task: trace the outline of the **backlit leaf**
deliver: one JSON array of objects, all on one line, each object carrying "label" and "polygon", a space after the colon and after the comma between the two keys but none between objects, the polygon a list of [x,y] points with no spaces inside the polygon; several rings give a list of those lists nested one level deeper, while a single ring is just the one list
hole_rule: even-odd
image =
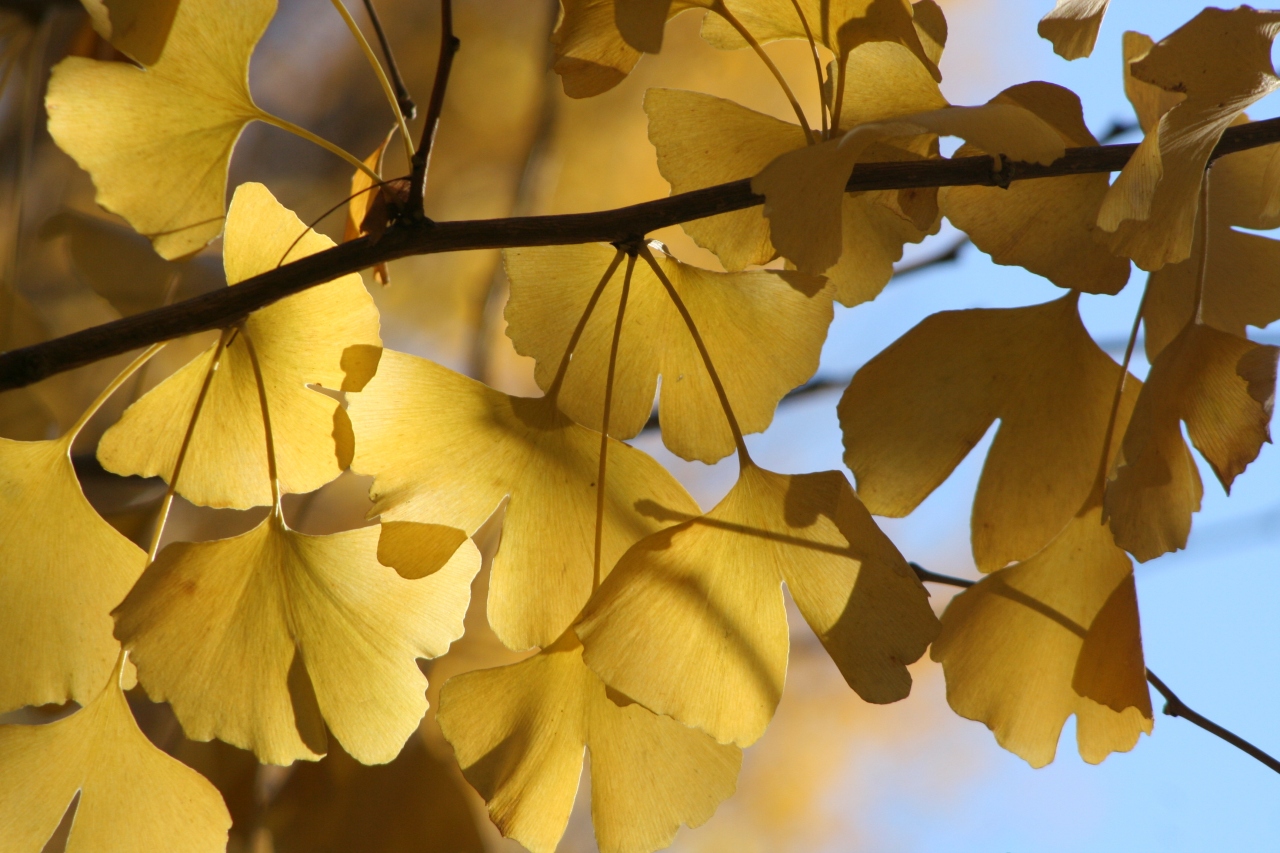
[{"label": "backlit leaf", "polygon": [[287,764],[298,759],[314,759],[325,751],[325,723],[350,754],[366,764],[392,761],[426,712],[426,682],[414,659],[439,657],[461,633],[471,580],[479,569],[479,552],[466,540],[439,570],[420,580],[407,580],[377,561],[378,526],[312,537],[289,529],[276,511],[254,529],[235,538],[197,543],[176,543],[165,548],[116,611],[116,633],[138,667],[139,681],[153,700],[170,702],[187,735],[198,740],[217,738],[255,752],[264,763]]},{"label": "backlit leaf", "polygon": [[553,853],[563,833],[577,792],[585,748],[590,754],[593,823],[602,853],[645,853],[669,845],[681,824],[697,826],[709,819],[720,802],[732,794],[741,760],[740,751],[614,694],[583,664],[581,645],[571,631],[535,657],[516,664],[464,674],[451,679],[442,690],[438,718],[466,776],[488,803],[490,815],[501,831],[535,853]]},{"label": "backlit leaf", "polygon": [[[448,525],[474,534],[507,496],[501,544],[494,561],[488,604],[489,621],[508,648],[523,649],[552,644],[578,614],[592,590],[600,434],[573,423],[549,399],[511,397],[426,360],[387,350],[376,375],[361,394],[351,394],[350,413],[357,437],[353,470],[376,477],[370,493],[384,521],[414,521]],[[699,513],[695,503],[675,480],[651,457],[620,443],[610,443],[600,572],[606,573],[632,543],[670,523],[670,518],[652,515],[650,504],[690,516]]]},{"label": "backlit leaf", "polygon": [[[859,495],[872,513],[905,517],[945,480],[997,419],[1001,420],[978,483],[971,522],[973,550],[978,569],[988,572],[1038,553],[1073,518],[1095,483],[1120,367],[1095,345],[1080,320],[1075,293],[1049,303],[1013,309],[976,309],[938,313],[929,317],[857,371],[838,407],[845,448],[844,461],[855,474]],[[1128,378],[1112,444],[1117,446],[1138,395],[1139,381]]]},{"label": "backlit leaf", "polygon": [[[378,313],[358,274],[352,274],[293,295],[250,315],[239,334],[250,337],[260,360],[275,439],[280,485],[284,492],[311,492],[335,478],[348,464],[352,450],[349,420],[337,401],[306,386],[315,384],[336,390],[358,390],[374,374],[380,349]],[[241,508],[272,503],[257,383],[245,340],[232,340],[223,353],[199,416],[179,478],[178,492],[198,505]],[[133,404],[103,436],[97,455],[104,468],[117,474],[170,477],[216,348],[215,344]],[[230,208],[224,254],[227,278],[231,285],[276,266],[294,241],[303,235],[288,257],[306,256],[335,245],[328,238],[310,231],[259,183],[240,186]]]},{"label": "backlit leaf", "polygon": [[1057,0],[1055,8],[1043,17],[1037,27],[1038,35],[1052,42],[1055,53],[1068,60],[1088,57],[1092,52],[1109,0]]},{"label": "backlit leaf", "polygon": [[[658,251],[655,257],[697,324],[744,433],[760,432],[769,427],[778,399],[813,376],[832,315],[831,299],[822,279],[793,272],[756,271],[721,274],[686,264]],[[663,284],[645,262],[635,264],[619,343],[609,433],[622,440],[636,436],[648,421],[660,378],[659,416],[666,446],[683,458],[712,463],[734,451],[734,440],[698,350]],[[605,243],[573,246],[507,250],[505,259],[512,290],[506,311],[509,334],[518,352],[537,359],[535,378],[544,391],[551,387],[570,338],[615,251]],[[619,268],[604,289],[575,349],[556,402],[576,422],[600,430],[611,346],[624,275]]]},{"label": "backlit leaf", "polygon": [[788,654],[788,630],[781,585],[785,580],[799,608],[852,687],[867,701],[889,703],[907,696],[912,682],[905,666],[921,655],[937,629],[924,589],[892,543],[880,532],[840,472],[784,476],[747,464],[729,494],[706,516],[672,516],[682,523],[638,542],[622,559],[588,606],[576,629],[586,648],[585,661],[606,683],[649,708],[706,731],[722,743],[751,744],[764,732],[782,693]]},{"label": "backlit leaf", "polygon": [[117,49],[144,65],[154,65],[160,58],[178,10],[179,0],[82,0],[95,30]]}]

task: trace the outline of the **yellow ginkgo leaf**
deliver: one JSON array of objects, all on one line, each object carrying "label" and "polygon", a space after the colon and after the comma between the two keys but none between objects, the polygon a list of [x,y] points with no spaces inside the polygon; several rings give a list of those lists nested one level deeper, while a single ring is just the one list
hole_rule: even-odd
[{"label": "yellow ginkgo leaf", "polygon": [[216,258],[202,256],[180,263],[165,260],[156,254],[147,240],[128,228],[102,218],[68,210],[55,214],[41,226],[40,235],[43,239],[64,238],[68,255],[78,276],[124,316],[156,308],[168,301],[173,302],[213,290],[224,283],[224,276]]},{"label": "yellow ginkgo leaf", "polygon": [[442,689],[438,719],[466,777],[487,802],[491,818],[505,836],[515,839],[534,853],[552,853],[563,835],[577,792],[585,748],[590,754],[592,815],[597,841],[602,853],[644,853],[668,846],[681,824],[697,826],[709,819],[720,802],[732,795],[741,761],[740,750],[650,711],[611,691],[583,663],[581,645],[570,630],[557,642],[526,662],[454,676]]},{"label": "yellow ginkgo leaf", "polygon": [[[913,8],[909,0],[800,0],[798,4],[792,0],[725,0],[729,12],[760,42],[784,39],[808,39],[805,22],[814,39],[842,58],[864,44],[879,42],[899,44],[908,49],[935,80],[942,80],[935,61],[925,48],[913,23]],[[724,49],[745,48],[746,43],[740,33],[722,16],[710,14],[704,20],[702,34],[714,46]]]},{"label": "yellow ginkgo leaf", "polygon": [[[287,764],[298,759],[314,759],[325,751],[325,723],[350,755],[367,764],[393,760],[426,711],[425,680],[414,659],[439,657],[462,632],[462,621],[480,559],[473,545],[465,540],[443,567],[423,579],[407,580],[377,561],[378,526],[312,537],[288,529],[278,510],[249,532],[231,539],[197,543],[174,543],[163,550],[115,612],[116,634],[138,665],[139,681],[153,700],[169,702],[188,736],[198,740],[217,738],[255,752],[264,763]],[[448,528],[439,528],[436,535],[449,536]]]},{"label": "yellow ginkgo leaf", "polygon": [[104,690],[105,677],[98,683],[98,696],[73,715],[46,725],[0,725],[0,846],[7,851],[40,851],[53,834],[69,806],[79,797],[65,850],[70,853],[219,853],[225,849],[231,820],[216,788],[201,776],[154,746],[138,727],[117,682],[118,668]]},{"label": "yellow ginkgo leaf", "polygon": [[1274,271],[1280,263],[1280,241],[1235,229],[1270,229],[1280,226],[1280,144],[1230,154],[1215,162],[1209,186],[1207,235],[1198,226],[1189,259],[1169,264],[1150,274],[1143,308],[1144,338],[1147,357],[1152,362],[1196,314],[1197,285],[1203,273],[1201,319],[1205,324],[1243,338],[1249,325],[1264,327],[1280,317],[1280,289],[1274,285]]},{"label": "yellow ginkgo leaf", "polygon": [[[813,376],[832,315],[831,297],[822,279],[793,272],[762,271],[719,273],[684,264],[662,252],[654,256],[697,325],[744,433],[760,432],[769,427],[778,399]],[[624,440],[636,436],[648,421],[661,376],[659,413],[665,445],[682,458],[712,463],[734,451],[734,440],[698,350],[665,288],[652,269],[642,262],[635,264],[626,305],[613,386],[609,433]],[[604,243],[508,250],[504,256],[512,293],[506,309],[507,331],[518,353],[536,358],[535,379],[544,390],[551,389],[570,339],[616,250]],[[610,353],[624,275],[619,269],[602,291],[576,345],[556,401],[561,409],[578,423],[601,430]]]},{"label": "yellow ginkgo leaf", "polygon": [[[938,192],[942,212],[996,263],[1021,266],[1061,286],[1091,293],[1116,294],[1129,279],[1129,260],[1112,255],[1095,237],[1098,210],[1110,185],[1105,173],[1013,182],[1008,188],[973,186],[944,187]],[[991,102],[1019,105],[1041,117],[1059,133],[1064,144],[1071,147],[1096,146],[1098,142],[1085,126],[1078,97],[1068,89],[1038,81],[1009,88]],[[955,156],[965,156],[980,153],[975,147],[963,146]]]},{"label": "yellow ginkgo leaf", "polygon": [[156,64],[164,49],[179,6],[179,0],[82,0],[95,31],[120,51],[146,66]]},{"label": "yellow ginkgo leaf", "polygon": [[[1271,64],[1272,41],[1280,28],[1280,12],[1262,12],[1243,5],[1233,10],[1208,8],[1137,59],[1126,62],[1127,73],[1139,80],[1186,97],[1166,111],[1146,136],[1105,197],[1098,220],[1108,246],[1148,271],[1187,259],[1191,252],[1205,166],[1221,135],[1249,105],[1280,86]],[[1139,47],[1141,40],[1129,39],[1127,49]]]},{"label": "yellow ginkgo leaf", "polygon": [[84,497],[69,455],[73,432],[54,441],[22,442],[0,439],[0,583],[0,646],[8,650],[9,662],[0,669],[0,713],[27,705],[60,704],[70,700],[86,704],[101,691],[120,649],[112,634],[110,611],[126,594],[146,564],[146,553],[120,534],[96,513]]},{"label": "yellow ginkgo leaf", "polygon": [[1193,513],[1199,510],[1203,489],[1196,464],[1182,436],[1180,421],[1186,423],[1187,433],[1228,491],[1235,477],[1257,457],[1263,443],[1270,441],[1269,427],[1275,394],[1277,347],[1263,346],[1193,321],[1159,354],[1137,401],[1122,443],[1120,465],[1106,491],[1105,507],[1116,542],[1143,562],[1186,545]]},{"label": "yellow ginkgo leaf", "polygon": [[1110,0],[1057,0],[1055,7],[1041,19],[1037,27],[1038,34],[1052,43],[1055,53],[1068,60],[1088,57],[1093,50],[1101,24]]},{"label": "yellow ginkgo leaf", "polygon": [[[649,89],[644,104],[649,117],[649,136],[657,151],[659,168],[675,194],[755,175],[780,155],[806,146],[802,128],[713,96],[679,90]],[[840,303],[852,306],[875,297],[893,274],[893,263],[902,258],[902,244],[919,242],[936,228],[936,212],[920,223],[904,213],[897,191],[844,194],[841,204],[843,262],[826,271]],[[699,244],[715,252],[728,270],[739,270],[748,265],[769,262],[777,253],[769,238],[769,224],[757,207],[684,223],[684,230]],[[879,145],[869,159],[919,159],[924,153],[897,146]],[[926,101],[918,106],[906,96],[897,104],[930,108],[938,104]],[[872,44],[853,52],[855,57],[881,45]],[[908,62],[921,67],[908,53]]]},{"label": "yellow ginkgo leaf", "polygon": [[[1009,309],[976,309],[938,313],[929,317],[858,370],[837,408],[844,435],[844,460],[856,477],[859,495],[871,512],[891,516],[909,515],[948,476],[998,418],[1000,425],[986,460],[974,502],[971,524],[974,557],[979,569],[988,572],[1038,553],[1074,516],[1095,483],[1120,367],[1096,346],[1081,322],[1074,292],[1047,304]],[[1129,378],[1118,414],[1113,446],[1117,445],[1138,395],[1139,381]]]},{"label": "yellow ginkgo leaf", "polygon": [[[219,0],[182,0],[177,6],[163,53],[150,68],[69,56],[53,69],[46,99],[50,135],[94,179],[99,204],[125,218],[140,233],[151,239],[159,255],[172,259],[197,251],[222,231],[228,163],[235,142],[246,124],[265,115],[253,102],[248,87],[248,65],[253,49],[275,12],[275,0],[249,0],[232,8]],[[143,22],[148,18],[140,4],[126,4]]]},{"label": "yellow ginkgo leaf", "polygon": [[624,0],[563,0],[561,18],[551,39],[555,54],[554,71],[560,75],[565,93],[572,98],[592,97],[613,88],[627,76],[638,61],[642,52],[656,53],[660,50],[663,26],[668,19],[687,9],[710,4],[693,0],[644,0],[628,3]]},{"label": "yellow ginkgo leaf", "polygon": [[[501,546],[494,560],[487,614],[498,637],[509,647],[517,650],[552,644],[575,618],[593,589],[598,466],[600,435],[574,423],[549,398],[514,398],[424,359],[387,350],[374,378],[361,394],[351,394],[350,413],[358,438],[353,470],[376,477],[370,493],[384,522],[407,520],[442,524],[474,533],[507,496]],[[646,454],[617,442],[610,442],[601,544],[600,574],[606,574],[631,543],[672,523],[670,515],[697,515],[696,504],[670,474]]]},{"label": "yellow ginkgo leaf", "polygon": [[[221,352],[183,462],[176,491],[198,505],[241,508],[272,503],[258,386],[244,335],[250,338],[259,358],[274,431],[280,486],[284,492],[309,493],[335,478],[348,464],[352,450],[350,424],[338,401],[306,386],[312,383],[336,390],[359,390],[376,369],[380,351],[378,312],[359,275],[353,274],[293,295],[250,315]],[[98,449],[99,462],[112,473],[170,478],[205,380],[219,347],[215,344],[133,404],[104,435]],[[290,259],[312,254],[335,245],[327,237],[311,232],[260,183],[239,186],[229,211],[224,257],[228,282],[233,284],[275,267],[296,239]]]},{"label": "yellow ginkgo leaf", "polygon": [[1047,547],[1030,559],[994,573],[952,600],[942,618],[942,627],[930,655],[944,667],[949,705],[960,715],[987,724],[1001,745],[1037,768],[1052,762],[1062,728],[1069,715],[1076,714],[1079,754],[1088,762],[1097,764],[1112,752],[1132,750],[1141,732],[1152,733],[1152,710],[1146,686],[1136,594],[1130,560],[1114,543],[1093,498]]},{"label": "yellow ginkgo leaf", "polygon": [[271,850],[275,853],[347,853],[358,850],[372,850],[381,853],[483,853],[484,847],[456,769],[430,755],[419,735],[413,735],[399,756],[388,765],[365,767],[335,746],[322,761],[296,766],[261,818],[261,824],[271,832]]},{"label": "yellow ginkgo leaf", "polygon": [[772,244],[802,272],[822,274],[841,258],[843,241],[841,208],[848,180],[857,162],[877,159],[873,153],[890,139],[930,134],[959,136],[989,154],[1006,156],[1014,160],[1048,164],[1061,157],[1066,149],[1061,136],[1044,120],[1019,104],[995,103],[972,107],[952,106],[900,116],[891,121],[861,125],[844,134],[843,138],[792,151],[778,157],[752,179],[752,191],[765,197],[764,214],[769,220]]},{"label": "yellow ginkgo leaf", "polygon": [[798,607],[854,690],[868,702],[889,703],[907,696],[912,681],[905,665],[919,658],[938,628],[923,587],[892,543],[881,533],[840,472],[784,476],[745,464],[735,488],[706,516],[680,518],[682,523],[638,542],[623,557],[587,607],[576,629],[585,646],[585,661],[606,683],[649,708],[706,731],[722,743],[751,744],[764,732],[782,693],[788,654],[788,629],[781,587],[784,579]]}]

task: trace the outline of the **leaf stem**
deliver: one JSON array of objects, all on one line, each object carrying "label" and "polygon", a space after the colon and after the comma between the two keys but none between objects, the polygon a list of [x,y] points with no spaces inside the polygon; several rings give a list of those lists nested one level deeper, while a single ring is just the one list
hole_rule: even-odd
[{"label": "leaf stem", "polygon": [[[1102,492],[1105,486],[1118,414],[1128,375],[1128,369],[1135,346],[1147,298],[1150,291],[1149,277],[1138,306],[1127,342],[1105,432],[1098,471],[1091,498],[1101,499]],[[1102,523],[1107,523],[1104,511]]]},{"label": "leaf stem", "polygon": [[624,318],[636,257],[634,253],[628,253],[627,265],[624,276],[612,340],[606,378],[602,418],[597,485],[597,499],[594,550],[593,584],[592,593],[599,588],[602,578],[602,556],[607,464],[607,454],[609,442],[609,428],[617,358]]},{"label": "leaf stem", "polygon": [[372,0],[362,0],[380,44],[389,74],[396,94],[397,102],[401,112],[408,121],[416,117],[417,110],[416,105],[403,81],[391,48]]},{"label": "leaf stem", "polygon": [[[390,106],[403,142],[407,161],[413,161],[414,147],[400,103],[390,81],[368,42],[354,19],[346,8],[342,0],[331,0],[332,4],[342,17],[353,37],[357,42],[367,61],[377,77],[384,94]],[[370,3],[366,0],[366,6],[372,11]],[[382,44],[386,53],[385,38]],[[377,34],[382,37],[380,27]]]},{"label": "leaf stem", "polygon": [[754,464],[751,459],[746,447],[744,438],[731,406],[726,392],[701,335],[685,304],[646,244],[641,243],[639,251],[663,285],[677,310],[681,315],[697,347],[721,405],[733,437],[738,454],[740,467],[746,467]]},{"label": "leaf stem", "polygon": [[[1280,774],[1280,761],[1227,729],[1191,709],[1150,669],[1146,669],[1146,680],[1162,695],[1166,702],[1163,712],[1169,716],[1180,717],[1207,731],[1239,749],[1274,771]],[[948,585],[963,588],[969,588],[975,585],[975,581],[953,577],[932,572],[916,563],[909,563],[921,581]]]},{"label": "leaf stem", "polygon": [[558,367],[557,372],[551,384],[546,391],[545,396],[554,400],[558,395],[562,385],[574,350],[596,305],[606,286],[619,265],[624,255],[622,249],[617,249],[614,257],[589,299],[584,311],[571,335]]},{"label": "leaf stem", "polygon": [[241,329],[240,337],[244,340],[255,377],[262,416],[265,436],[269,480],[271,485],[273,512],[277,514],[282,513],[275,448],[265,388],[265,384],[256,350],[247,329]]},{"label": "leaf stem", "polygon": [[452,23],[452,0],[441,0],[441,41],[435,78],[428,105],[420,143],[411,163],[412,167],[408,202],[409,208],[408,213],[413,218],[422,218],[424,214],[424,197],[429,161],[442,112],[453,60],[460,46],[460,40],[454,35]]},{"label": "leaf stem", "polygon": [[829,138],[828,108],[823,90],[823,77],[820,54],[817,44],[810,26],[798,0],[791,0],[793,6],[802,25],[803,30],[810,45],[813,57],[818,91],[822,125],[822,138]]},{"label": "leaf stem", "polygon": [[265,123],[286,131],[321,147],[344,160],[357,169],[363,172],[375,182],[380,182],[381,178],[363,162],[346,150],[300,126],[280,117],[264,111],[259,111],[255,118]]},{"label": "leaf stem", "polygon": [[714,0],[709,9],[718,14],[737,31],[766,66],[779,84],[792,107],[810,145],[815,143],[815,137],[802,108],[782,73],[757,40],[727,7],[722,0]]},{"label": "leaf stem", "polygon": [[165,341],[151,345],[126,366],[97,396],[65,434],[64,438],[69,445],[99,409],[135,372],[145,364],[165,346]]},{"label": "leaf stem", "polygon": [[846,86],[847,63],[848,55],[842,53],[837,60],[836,71],[836,77],[833,83],[835,95],[832,109],[831,130],[830,134],[833,139],[840,130],[841,113],[843,106],[844,93]]},{"label": "leaf stem", "polygon": [[1209,221],[1209,205],[1210,197],[1209,188],[1211,173],[1211,165],[1205,169],[1201,191],[1200,218],[1201,234],[1201,261],[1197,272],[1197,276],[1194,300],[1194,317],[1193,322],[1199,324],[1203,322],[1203,299],[1208,267],[1210,234]]},{"label": "leaf stem", "polygon": [[156,517],[148,550],[148,563],[154,562],[175,494],[181,470],[185,461],[193,435],[215,373],[218,369],[223,353],[233,334],[233,329],[224,329],[219,338],[195,402],[192,414],[180,446],[168,484]]}]

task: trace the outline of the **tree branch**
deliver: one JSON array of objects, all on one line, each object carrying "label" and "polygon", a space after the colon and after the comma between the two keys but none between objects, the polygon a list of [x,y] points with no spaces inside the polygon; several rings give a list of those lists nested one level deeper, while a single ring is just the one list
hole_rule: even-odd
[{"label": "tree branch", "polygon": [[[598,212],[435,223],[425,219],[397,221],[378,241],[361,238],[274,269],[228,288],[0,355],[0,390],[22,387],[58,373],[158,342],[233,324],[249,313],[299,291],[379,263],[411,255],[463,250],[636,240],[661,227],[760,205],[763,201],[746,179],[625,207]],[[1130,144],[1069,149],[1064,156],[1050,166],[1006,161],[1004,170],[996,174],[992,158],[984,156],[947,159],[859,164],[846,186],[849,191],[968,185],[997,186],[1016,180],[1118,171],[1137,147]],[[1214,158],[1280,141],[1280,118],[1228,128],[1214,151]]]},{"label": "tree branch", "polygon": [[363,0],[368,15],[370,19],[387,65],[387,69],[401,112],[406,120],[411,120],[416,116],[417,108],[402,78],[389,43],[372,0]]},{"label": "tree branch", "polygon": [[454,34],[452,24],[452,0],[441,0],[441,41],[436,73],[428,105],[420,143],[412,161],[409,195],[408,219],[412,222],[421,222],[424,218],[423,208],[426,178],[430,157],[442,111],[454,57],[460,46],[460,41]]},{"label": "tree branch", "polygon": [[[1275,772],[1280,773],[1280,761],[1232,732],[1191,709],[1181,701],[1167,685],[1149,669],[1146,669],[1146,680],[1167,700],[1163,710],[1166,715],[1183,718],[1207,731],[1249,755]],[[915,563],[908,563],[922,581],[948,585],[964,588],[969,588],[975,586],[975,581],[953,577],[932,572]]]}]

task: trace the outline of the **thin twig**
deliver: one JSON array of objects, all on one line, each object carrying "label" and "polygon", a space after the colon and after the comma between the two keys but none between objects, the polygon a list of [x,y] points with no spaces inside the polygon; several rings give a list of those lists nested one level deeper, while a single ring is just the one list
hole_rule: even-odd
[{"label": "thin twig", "polygon": [[[378,239],[360,238],[301,259],[220,290],[0,355],[0,391],[25,386],[52,375],[157,342],[234,324],[247,315],[285,297],[366,267],[406,256],[475,249],[633,241],[662,227],[763,204],[763,197],[752,193],[749,180],[745,179],[616,209],[585,213],[452,222],[399,221]],[[1119,171],[1138,146],[1127,144],[1068,149],[1062,158],[1050,165],[1006,162],[1002,173],[996,174],[993,159],[987,156],[859,164],[845,187],[850,191],[969,185],[996,186],[1006,181]],[[1212,154],[1213,158],[1280,142],[1279,118],[1238,125],[1227,130]]]},{"label": "thin twig", "polygon": [[413,158],[407,214],[412,221],[424,219],[424,196],[427,172],[432,149],[442,112],[453,60],[460,46],[460,40],[454,35],[452,23],[452,0],[441,0],[441,42],[436,74],[428,105],[420,143]]},{"label": "thin twig", "polygon": [[404,83],[378,15],[371,0],[364,0],[364,5],[370,19],[383,54],[400,109],[406,119],[411,120],[416,117],[417,110],[416,105]]},{"label": "thin twig", "polygon": [[[1146,669],[1146,679],[1163,697],[1166,701],[1163,711],[1167,716],[1180,717],[1198,726],[1244,752],[1274,771],[1280,774],[1280,761],[1227,729],[1191,709],[1158,677],[1151,670]],[[964,588],[975,586],[975,581],[934,573],[911,561],[910,566],[922,581]]]}]

